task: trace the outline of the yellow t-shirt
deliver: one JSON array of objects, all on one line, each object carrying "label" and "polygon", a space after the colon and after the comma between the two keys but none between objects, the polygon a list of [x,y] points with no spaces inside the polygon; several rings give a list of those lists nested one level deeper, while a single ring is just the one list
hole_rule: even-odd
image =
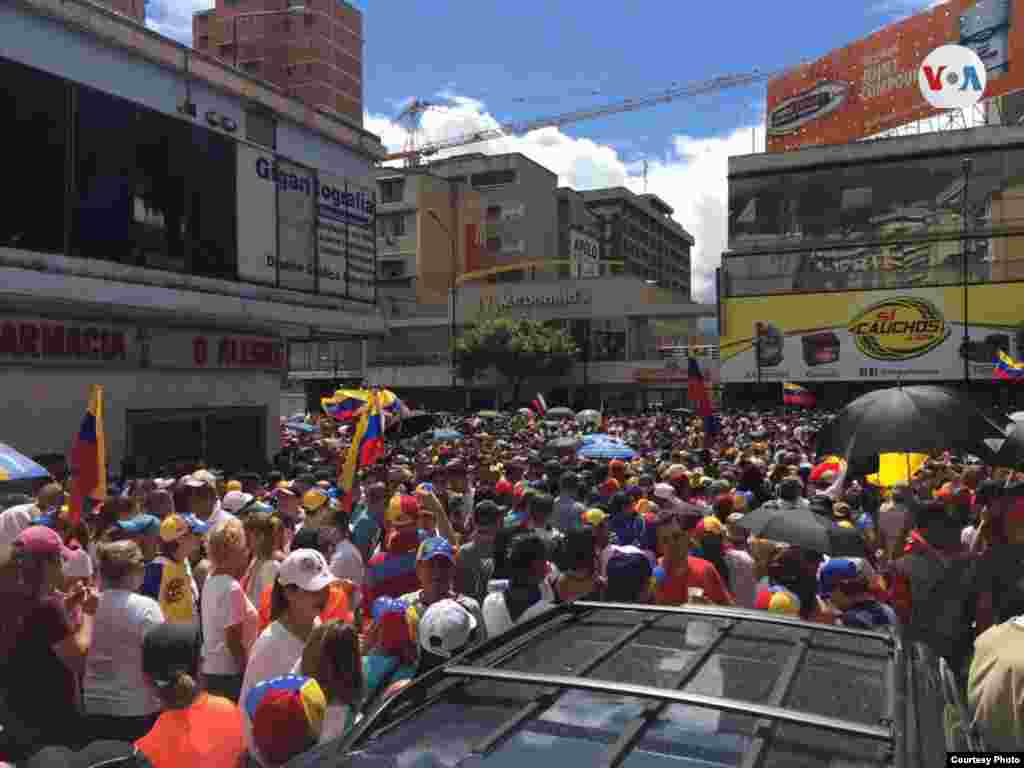
[{"label": "yellow t-shirt", "polygon": [[180,623],[196,623],[198,619],[196,607],[196,597],[193,577],[187,561],[180,563],[161,556],[148,565],[145,582],[141,592],[157,599],[167,622]]}]

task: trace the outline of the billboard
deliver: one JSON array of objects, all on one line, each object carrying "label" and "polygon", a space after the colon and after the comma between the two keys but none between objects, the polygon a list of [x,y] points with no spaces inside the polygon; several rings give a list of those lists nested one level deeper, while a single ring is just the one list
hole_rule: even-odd
[{"label": "billboard", "polygon": [[569,234],[569,249],[570,273],[573,278],[591,278],[600,276],[600,244],[597,239],[580,231],[571,230]]},{"label": "billboard", "polygon": [[878,290],[731,298],[723,300],[723,332],[721,338],[721,378],[723,383],[745,383],[782,381],[807,382],[882,380],[904,382],[962,380],[965,356],[972,379],[991,380],[996,350],[1001,349],[1018,359],[1024,359],[1024,303],[1020,302],[1021,283],[971,285],[968,297],[969,342],[963,344],[963,288],[958,286],[896,290]]},{"label": "billboard", "polygon": [[376,250],[375,198],[373,190],[326,172],[319,172],[240,143],[237,150],[237,221],[239,278],[244,281],[371,302],[375,302]]},{"label": "billboard", "polygon": [[930,52],[945,44],[963,45],[975,51],[984,63],[987,76],[986,99],[1024,89],[1024,21],[1019,14],[1024,10],[1024,0],[952,0],[926,12],[917,14],[769,81],[767,92],[767,151],[784,151],[810,146],[849,143],[939,113],[926,101],[919,86],[919,69]]}]

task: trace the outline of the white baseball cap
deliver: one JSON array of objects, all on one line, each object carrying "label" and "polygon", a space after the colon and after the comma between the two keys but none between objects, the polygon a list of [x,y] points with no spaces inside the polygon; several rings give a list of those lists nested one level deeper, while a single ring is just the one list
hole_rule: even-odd
[{"label": "white baseball cap", "polygon": [[184,484],[190,487],[199,488],[207,486],[212,488],[216,486],[216,478],[212,473],[207,470],[198,470],[184,478]]},{"label": "white baseball cap", "polygon": [[255,497],[251,494],[246,493],[239,491],[228,491],[221,502],[221,507],[228,512],[235,514],[252,502]]},{"label": "white baseball cap", "polygon": [[447,658],[464,649],[470,640],[473,632],[477,626],[477,621],[470,611],[453,599],[444,599],[429,606],[420,621],[418,631],[419,642],[422,648],[431,653]]},{"label": "white baseball cap", "polygon": [[330,571],[327,561],[319,551],[311,549],[299,549],[290,553],[280,565],[277,577],[279,583],[283,586],[295,586],[305,591],[318,592],[338,580]]}]

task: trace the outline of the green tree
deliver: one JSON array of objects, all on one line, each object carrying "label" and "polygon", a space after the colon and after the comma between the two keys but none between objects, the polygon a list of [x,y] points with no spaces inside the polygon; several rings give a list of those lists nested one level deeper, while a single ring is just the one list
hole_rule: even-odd
[{"label": "green tree", "polygon": [[561,329],[548,326],[538,321],[514,318],[503,315],[490,315],[482,314],[475,325],[465,331],[456,343],[456,366],[459,377],[470,383],[493,367],[512,385],[514,402],[518,403],[522,384],[529,376],[543,376],[560,377],[569,371],[579,351],[571,336]]}]

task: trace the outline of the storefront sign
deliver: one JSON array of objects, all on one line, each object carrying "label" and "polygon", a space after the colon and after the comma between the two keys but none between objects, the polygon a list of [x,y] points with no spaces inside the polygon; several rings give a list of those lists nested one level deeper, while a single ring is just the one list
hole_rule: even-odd
[{"label": "storefront sign", "polygon": [[579,289],[572,290],[564,288],[554,292],[539,294],[511,295],[507,294],[500,296],[498,303],[501,308],[547,306],[570,306],[590,303],[591,297],[589,293]]},{"label": "storefront sign", "polygon": [[67,323],[34,319],[7,319],[0,322],[0,360],[15,361],[34,361],[65,364],[96,362],[114,363],[119,362],[134,362],[132,344],[126,331],[103,325]]},{"label": "storefront sign", "polygon": [[182,369],[242,369],[279,372],[284,369],[286,361],[283,343],[274,338],[242,335],[200,333],[186,330],[154,329],[148,333],[149,365],[155,368]]},{"label": "storefront sign", "polygon": [[578,231],[571,231],[570,236],[570,252],[571,274],[575,277],[587,278],[599,276],[600,268],[600,245],[597,239]]},{"label": "storefront sign", "polygon": [[[1019,300],[1019,286],[1011,282],[970,286],[969,291],[968,341],[963,342],[963,289],[958,287],[854,291],[724,299],[722,310],[726,332],[721,337],[722,380],[726,382],[839,381],[881,380],[909,382],[961,380],[966,359],[971,379],[990,380],[997,352],[1001,349],[1020,360],[1024,355],[1024,307]],[[760,337],[760,356],[754,341]]]},{"label": "storefront sign", "polygon": [[241,144],[238,148],[238,207],[239,273],[242,280],[298,290],[373,301],[375,296],[376,254],[376,204],[373,191],[331,174],[310,169]]}]

